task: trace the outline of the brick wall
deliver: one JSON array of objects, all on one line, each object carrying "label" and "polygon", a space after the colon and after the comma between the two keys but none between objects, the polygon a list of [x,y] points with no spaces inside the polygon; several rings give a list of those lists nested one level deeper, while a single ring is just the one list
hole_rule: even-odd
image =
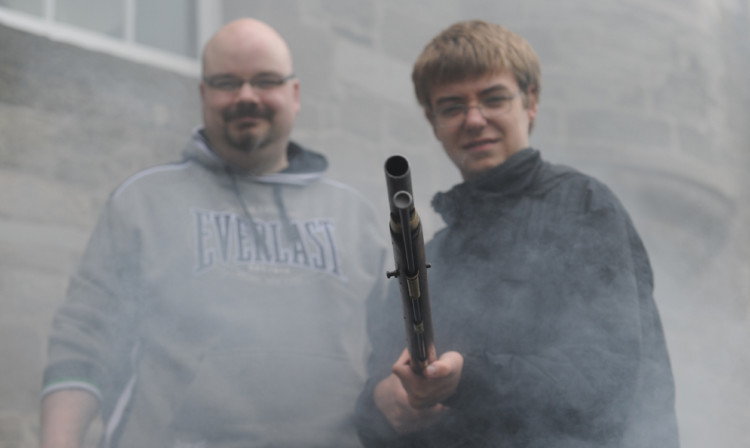
[{"label": "brick wall", "polygon": [[[750,70],[750,3],[746,0],[656,0],[480,1],[430,2],[423,0],[262,0],[254,2],[223,0],[225,20],[248,14],[269,22],[289,40],[300,80],[303,104],[294,138],[329,155],[333,177],[358,186],[384,214],[387,206],[381,168],[384,158],[393,153],[405,154],[412,163],[416,199],[429,236],[442,224],[429,208],[431,193],[448,188],[460,178],[435,141],[414,99],[409,79],[411,64],[429,38],[455,20],[480,17],[506,25],[527,37],[542,58],[543,82],[540,113],[531,142],[550,160],[574,165],[606,181],[627,205],[646,243],[656,272],[657,297],[666,329],[677,382],[678,408],[684,447],[750,446],[750,431],[744,428],[750,414],[750,356],[746,349],[750,293],[750,183],[746,174],[750,166],[750,89],[745,79]],[[47,328],[103,201],[118,183],[137,169],[176,158],[191,129],[200,121],[197,81],[189,78],[63,44],[0,26],[0,367],[0,447],[30,448],[36,445],[38,388],[45,354]]]}]

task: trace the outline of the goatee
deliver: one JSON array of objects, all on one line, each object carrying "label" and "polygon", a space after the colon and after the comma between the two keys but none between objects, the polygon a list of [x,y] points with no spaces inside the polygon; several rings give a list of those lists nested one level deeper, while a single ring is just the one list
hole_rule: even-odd
[{"label": "goatee", "polygon": [[233,135],[228,126],[225,130],[225,141],[233,148],[244,153],[249,153],[257,149],[265,147],[271,142],[267,135],[265,138],[259,138],[253,134],[245,133],[237,135]]},{"label": "goatee", "polygon": [[266,120],[270,123],[273,115],[268,111],[261,108],[256,104],[252,103],[240,103],[233,107],[225,109],[222,114],[223,119],[227,124],[224,129],[224,133],[225,141],[236,150],[246,153],[248,153],[258,148],[262,148],[270,143],[270,135],[263,138],[259,138],[251,133],[242,132],[238,134],[232,134],[230,122],[236,119],[245,118],[261,119]]}]

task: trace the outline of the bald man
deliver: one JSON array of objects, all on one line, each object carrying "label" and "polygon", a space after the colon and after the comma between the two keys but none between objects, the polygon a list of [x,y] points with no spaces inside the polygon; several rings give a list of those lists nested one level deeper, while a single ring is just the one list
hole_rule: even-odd
[{"label": "bald man", "polygon": [[204,49],[200,90],[204,125],[191,137],[180,162],[144,170],[124,182],[108,200],[77,272],[72,277],[65,303],[56,314],[50,338],[49,361],[44,374],[42,413],[42,447],[80,447],[91,422],[100,416],[104,419],[103,447],[173,447],[358,446],[352,419],[354,404],[365,380],[365,296],[378,295],[385,250],[374,210],[355,190],[323,178],[327,159],[289,140],[299,107],[299,81],[295,78],[290,52],[284,40],[268,25],[248,18],[229,23],[212,37]]}]

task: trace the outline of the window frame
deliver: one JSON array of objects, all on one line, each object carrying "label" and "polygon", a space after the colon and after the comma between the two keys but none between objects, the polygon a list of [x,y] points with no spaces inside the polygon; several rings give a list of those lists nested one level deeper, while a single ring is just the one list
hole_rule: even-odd
[{"label": "window frame", "polygon": [[[0,6],[0,24],[34,34],[46,37],[52,40],[67,43],[93,51],[104,53],[136,62],[143,63],[188,76],[198,77],[200,73],[200,55],[192,58],[135,42],[135,0],[123,0],[124,9],[124,38],[116,38],[54,20],[56,0],[44,0],[42,18],[2,6]],[[221,26],[222,2],[217,0],[194,0],[196,4],[196,48],[200,50],[213,33]]]}]

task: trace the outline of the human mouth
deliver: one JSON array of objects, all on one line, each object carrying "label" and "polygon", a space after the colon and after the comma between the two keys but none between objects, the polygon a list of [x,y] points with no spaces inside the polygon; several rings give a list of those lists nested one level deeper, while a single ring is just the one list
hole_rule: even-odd
[{"label": "human mouth", "polygon": [[496,139],[480,139],[474,140],[461,146],[465,150],[474,152],[475,151],[485,151],[491,149],[493,145],[494,145],[500,140]]},{"label": "human mouth", "polygon": [[261,117],[255,116],[243,115],[245,116],[238,116],[233,118],[232,121],[236,122],[240,124],[251,124],[260,121]]}]

